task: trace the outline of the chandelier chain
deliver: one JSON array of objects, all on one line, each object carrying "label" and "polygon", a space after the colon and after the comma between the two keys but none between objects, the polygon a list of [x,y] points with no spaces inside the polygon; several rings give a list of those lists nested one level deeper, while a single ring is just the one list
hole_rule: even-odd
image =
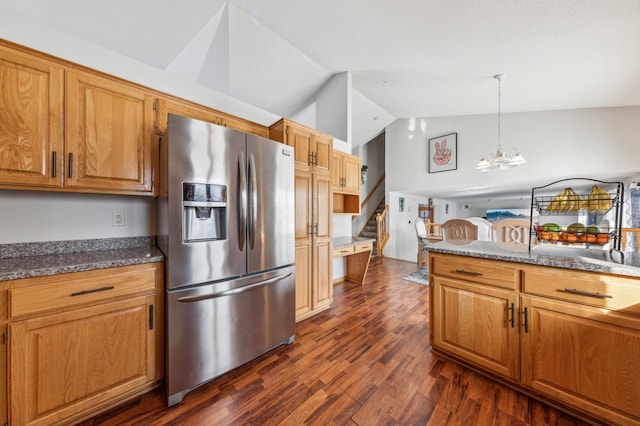
[{"label": "chandelier chain", "polygon": [[499,74],[494,77],[498,80],[498,118],[497,122],[498,134],[498,153],[501,153],[501,82],[502,74]]}]

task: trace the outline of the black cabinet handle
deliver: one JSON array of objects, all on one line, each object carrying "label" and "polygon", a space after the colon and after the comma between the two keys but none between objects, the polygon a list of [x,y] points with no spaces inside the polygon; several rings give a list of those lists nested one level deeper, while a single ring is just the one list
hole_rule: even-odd
[{"label": "black cabinet handle", "polygon": [[99,292],[106,291],[114,289],[114,286],[107,286],[101,288],[81,291],[72,293],[71,295],[72,297],[76,296],[85,295],[87,294]]},{"label": "black cabinet handle", "polygon": [[515,304],[513,303],[511,303],[510,312],[511,310],[511,317],[510,321],[511,323],[511,327],[514,328],[515,326]]},{"label": "black cabinet handle", "polygon": [[613,298],[613,296],[605,294],[594,292],[583,291],[583,290],[565,288],[565,289],[559,291],[568,293],[573,294],[580,295],[597,298],[601,299],[608,298]]},{"label": "black cabinet handle", "polygon": [[528,323],[528,309],[526,306],[524,309],[524,325],[525,333],[528,333],[529,324]]},{"label": "black cabinet handle", "polygon": [[69,153],[69,162],[68,177],[71,178],[73,177],[73,153]]},{"label": "black cabinet handle", "polygon": [[154,329],[154,305],[149,305],[149,329],[152,330]]},{"label": "black cabinet handle", "polygon": [[483,274],[479,272],[472,271],[468,271],[461,269],[456,269],[455,272],[468,275],[477,276],[482,276]]},{"label": "black cabinet handle", "polygon": [[54,179],[57,175],[57,153],[58,152],[54,151],[52,153],[52,177],[54,177]]}]

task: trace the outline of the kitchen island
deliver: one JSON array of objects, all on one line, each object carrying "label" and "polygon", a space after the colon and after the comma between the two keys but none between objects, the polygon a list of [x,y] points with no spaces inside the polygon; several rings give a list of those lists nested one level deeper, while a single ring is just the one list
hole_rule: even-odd
[{"label": "kitchen island", "polygon": [[434,353],[450,358],[534,397],[561,408],[588,421],[612,424],[640,424],[640,330],[640,257],[635,253],[541,245],[529,251],[527,246],[479,241],[455,241],[428,245],[430,278],[430,339]]}]

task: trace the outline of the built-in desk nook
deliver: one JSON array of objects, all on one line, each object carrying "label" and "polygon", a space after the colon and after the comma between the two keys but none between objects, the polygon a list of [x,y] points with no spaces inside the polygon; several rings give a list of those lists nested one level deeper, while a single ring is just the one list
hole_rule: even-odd
[{"label": "built-in desk nook", "polygon": [[333,239],[333,257],[341,256],[342,257],[346,256],[346,264],[345,279],[354,282],[361,284],[364,282],[368,268],[373,249],[373,239],[356,237],[339,237]]}]

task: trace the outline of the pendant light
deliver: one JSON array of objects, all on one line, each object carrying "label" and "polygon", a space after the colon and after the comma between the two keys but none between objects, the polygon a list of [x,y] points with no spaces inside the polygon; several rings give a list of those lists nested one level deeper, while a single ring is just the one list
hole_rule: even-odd
[{"label": "pendant light", "polygon": [[498,81],[498,114],[497,119],[498,141],[498,145],[496,153],[485,157],[484,153],[479,163],[476,165],[476,169],[485,172],[491,170],[512,168],[526,163],[525,158],[521,155],[517,149],[514,149],[514,155],[512,156],[507,152],[502,150],[501,139],[501,79],[505,76],[502,74],[498,74],[492,77]]}]

